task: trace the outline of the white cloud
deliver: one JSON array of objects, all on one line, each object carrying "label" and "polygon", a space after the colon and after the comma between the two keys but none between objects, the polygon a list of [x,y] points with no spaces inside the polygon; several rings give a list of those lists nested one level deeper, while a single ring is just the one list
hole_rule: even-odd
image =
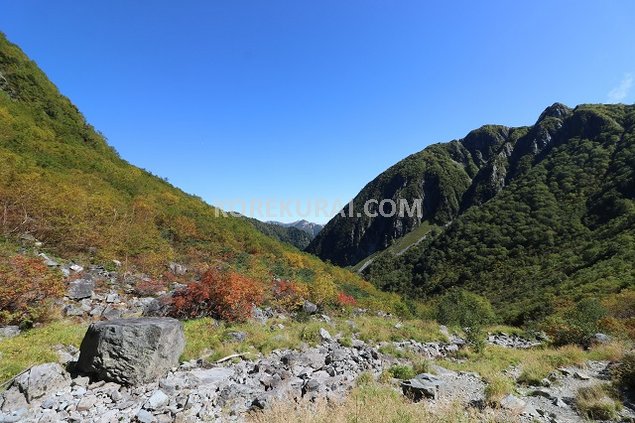
[{"label": "white cloud", "polygon": [[615,103],[622,102],[629,94],[633,85],[633,74],[627,73],[620,82],[619,85],[614,88],[608,93],[608,97],[610,102]]}]

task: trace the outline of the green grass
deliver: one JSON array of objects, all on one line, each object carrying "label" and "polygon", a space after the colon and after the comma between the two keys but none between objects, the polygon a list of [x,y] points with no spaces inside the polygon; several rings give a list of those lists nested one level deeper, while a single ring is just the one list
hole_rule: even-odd
[{"label": "green grass", "polygon": [[58,344],[79,346],[88,326],[67,321],[60,321],[41,327],[30,330],[16,337],[0,341],[0,381],[3,382],[10,379],[22,371],[34,365],[57,361],[57,356],[53,347]]}]

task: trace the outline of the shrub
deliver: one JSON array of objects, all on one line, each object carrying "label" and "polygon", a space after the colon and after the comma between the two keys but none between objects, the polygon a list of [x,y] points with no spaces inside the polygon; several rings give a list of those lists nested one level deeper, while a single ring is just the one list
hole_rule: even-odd
[{"label": "shrub", "polygon": [[158,295],[161,292],[166,290],[166,285],[163,281],[155,279],[146,279],[137,283],[133,288],[133,292],[137,295],[145,297]]},{"label": "shrub", "polygon": [[52,301],[64,295],[64,284],[61,276],[44,265],[39,258],[17,255],[12,257],[0,257],[0,323],[7,324],[29,325],[35,322],[46,321],[50,314]]},{"label": "shrub", "polygon": [[414,370],[411,366],[403,365],[393,365],[389,370],[390,374],[395,378],[404,380],[413,378],[417,375]]},{"label": "shrub", "polygon": [[614,371],[613,376],[617,385],[623,388],[635,390],[635,352],[630,352],[632,353],[625,354],[621,361]]},{"label": "shrub", "polygon": [[337,289],[332,277],[325,273],[318,273],[315,277],[314,281],[309,286],[311,301],[319,305],[333,304],[337,297]]},{"label": "shrub", "polygon": [[545,331],[551,336],[555,345],[577,344],[582,345],[588,345],[590,337],[600,330],[600,322],[604,319],[607,314],[607,310],[597,299],[591,298],[580,300],[574,307],[567,310],[559,316],[555,316],[550,318],[545,322],[544,327]]},{"label": "shrub", "polygon": [[438,319],[440,323],[455,326],[459,326],[465,329],[467,340],[478,353],[482,352],[485,346],[485,333],[483,326],[495,322],[495,315],[493,309],[489,301],[485,298],[471,292],[460,289],[452,289],[442,297],[438,305]]},{"label": "shrub", "polygon": [[297,308],[302,305],[305,299],[309,297],[309,290],[305,284],[284,280],[279,280],[274,282],[273,291],[273,301],[278,307],[284,310],[292,310]]},{"label": "shrub", "polygon": [[264,288],[261,283],[235,272],[223,272],[213,269],[206,272],[198,283],[191,283],[184,289],[176,293],[172,300],[172,307],[174,316],[188,318],[208,316],[218,317],[230,321],[243,321],[250,317],[253,306],[262,303]]},{"label": "shrub", "polygon": [[438,305],[437,318],[439,322],[446,325],[459,326],[463,328],[468,327],[480,327],[494,322],[495,316],[492,306],[486,298],[462,289],[451,289],[442,297]]},{"label": "shrub", "polygon": [[337,301],[340,306],[345,307],[352,307],[357,305],[357,302],[355,298],[342,292],[339,292],[337,297]]}]

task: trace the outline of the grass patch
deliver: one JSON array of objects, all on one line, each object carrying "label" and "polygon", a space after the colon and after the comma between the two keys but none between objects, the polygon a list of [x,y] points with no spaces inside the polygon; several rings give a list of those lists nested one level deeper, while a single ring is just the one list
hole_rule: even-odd
[{"label": "grass patch", "polygon": [[590,419],[599,420],[616,420],[622,407],[621,403],[617,401],[613,398],[614,394],[612,388],[608,385],[595,385],[593,386],[580,388],[577,393],[575,401],[578,409],[581,414]]},{"label": "grass patch", "polygon": [[64,320],[41,327],[32,329],[23,333],[16,337],[0,341],[0,381],[3,382],[10,379],[22,371],[32,366],[48,362],[57,362],[58,358],[53,346],[60,344],[79,346],[87,329],[87,325]]},{"label": "grass patch", "polygon": [[404,380],[410,379],[414,378],[417,374],[414,370],[412,366],[406,365],[394,365],[390,367],[389,372],[393,378]]},{"label": "grass patch", "polygon": [[287,423],[291,421],[299,423],[372,423],[379,422],[402,423],[427,422],[450,423],[478,423],[517,422],[518,418],[501,410],[488,410],[486,414],[472,408],[467,410],[461,404],[452,404],[436,407],[432,410],[425,402],[413,403],[389,385],[373,382],[358,385],[342,403],[329,404],[325,401],[319,401],[315,403],[303,402],[297,404],[282,400],[273,404],[271,408],[264,411],[254,412],[247,417],[247,422],[258,423]]},{"label": "grass patch", "polygon": [[485,396],[486,400],[490,405],[495,406],[499,405],[500,400],[509,394],[513,393],[515,388],[515,384],[510,378],[503,375],[498,375],[488,380],[485,389]]}]

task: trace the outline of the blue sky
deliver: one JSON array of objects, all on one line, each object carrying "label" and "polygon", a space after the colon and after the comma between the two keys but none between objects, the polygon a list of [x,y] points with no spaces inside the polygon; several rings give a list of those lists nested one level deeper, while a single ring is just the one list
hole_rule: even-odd
[{"label": "blue sky", "polygon": [[[482,124],[531,125],[544,108],[557,100],[568,104],[635,101],[635,1],[538,1],[442,2],[370,0],[350,1],[163,1],[53,2],[0,0],[0,29],[36,62],[127,160],[168,179],[177,186],[212,203],[227,204],[236,199],[266,199],[304,202],[328,201],[328,205],[351,199],[365,184],[390,165],[432,143],[459,138]],[[278,220],[293,221],[299,216],[278,216]],[[309,220],[326,221],[327,216],[308,216]]]}]

